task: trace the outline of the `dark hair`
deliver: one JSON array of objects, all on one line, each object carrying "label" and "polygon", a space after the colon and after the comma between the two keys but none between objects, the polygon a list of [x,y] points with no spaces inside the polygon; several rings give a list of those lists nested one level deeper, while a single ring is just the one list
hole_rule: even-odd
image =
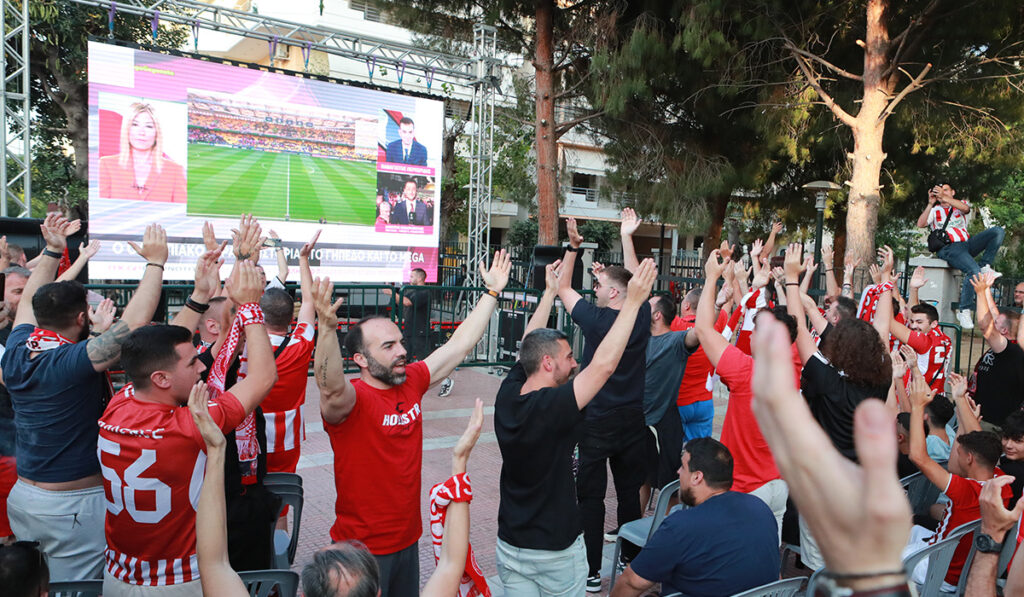
[{"label": "dark hair", "polygon": [[543,328],[539,328],[532,331],[522,340],[519,352],[519,361],[522,365],[527,375],[531,375],[539,369],[543,356],[556,356],[558,349],[559,341],[567,340],[567,335],[558,330]]},{"label": "dark hair", "polygon": [[962,448],[974,455],[976,459],[986,466],[994,467],[998,461],[1002,453],[1002,446],[999,436],[992,432],[986,431],[976,431],[959,435],[955,438]]},{"label": "dark hair", "polygon": [[883,387],[892,383],[892,364],[888,349],[883,343],[877,331],[868,323],[858,318],[841,319],[833,328],[822,343],[821,352],[837,370],[842,371],[849,382],[855,385],[869,387]]},{"label": "dark hair", "polygon": [[1021,314],[1011,307],[1002,306],[998,308],[998,314],[1004,316],[1008,321],[1010,335],[1016,335],[1017,331],[1017,326],[1020,324]]},{"label": "dark hair", "polygon": [[415,125],[414,121],[410,118],[406,116],[403,116],[399,121],[399,127],[403,124],[410,124]]},{"label": "dark hair", "polygon": [[657,295],[654,305],[654,312],[660,313],[665,324],[666,325],[670,325],[675,317],[676,311],[676,307],[675,303],[669,295]]},{"label": "dark hair", "polygon": [[77,318],[80,313],[88,311],[87,295],[85,287],[76,281],[64,281],[48,283],[39,288],[32,298],[32,308],[39,327],[51,330],[60,330],[68,328],[76,323]]},{"label": "dark hair", "polygon": [[759,317],[761,313],[769,313],[778,321],[784,324],[787,328],[791,344],[796,341],[797,331],[797,323],[795,318],[788,313],[785,306],[776,306],[771,308],[761,309],[758,314]]},{"label": "dark hair", "polygon": [[702,287],[698,286],[686,293],[683,298],[681,302],[688,304],[692,310],[696,310],[702,293]]},{"label": "dark hair", "polygon": [[23,277],[27,279],[31,276],[31,270],[21,266],[17,265],[11,265],[5,269],[1,272],[4,276],[8,276],[15,275]]},{"label": "dark hair", "polygon": [[933,399],[926,407],[925,411],[938,426],[945,427],[952,418],[954,414],[954,405],[944,394],[937,394]]},{"label": "dark hair", "polygon": [[[911,416],[909,412],[899,412],[896,417],[896,421],[898,425],[909,432],[911,425]],[[927,436],[930,432],[930,427],[926,419],[923,420],[924,434]]]},{"label": "dark hair", "polygon": [[355,326],[350,326],[344,340],[344,347],[350,356],[360,353],[364,353],[365,347],[363,340],[362,324],[372,320],[383,319],[390,321],[389,317],[379,314],[374,314],[361,318]]},{"label": "dark hair", "polygon": [[1018,409],[1006,417],[1002,426],[1002,433],[1005,438],[1015,441],[1019,441],[1024,439],[1024,411]]},{"label": "dark hair", "polygon": [[682,450],[691,456],[688,467],[691,472],[698,471],[703,473],[706,484],[710,487],[716,489],[728,489],[732,487],[733,481],[733,459],[729,450],[725,445],[709,437],[704,437],[687,441]]},{"label": "dark hair", "polygon": [[294,300],[289,293],[282,289],[278,288],[269,288],[264,293],[260,300],[260,306],[263,311],[266,324],[271,327],[278,328],[287,328],[291,324],[294,313]]},{"label": "dark hair", "polygon": [[839,319],[848,319],[855,318],[857,314],[858,306],[857,302],[850,298],[845,296],[839,296],[836,300],[836,308],[839,315]]},{"label": "dark hair", "polygon": [[418,183],[416,179],[414,178],[409,178],[403,181],[403,190],[410,183],[416,185],[418,191]]},{"label": "dark hair", "polygon": [[121,353],[121,365],[136,388],[145,389],[150,385],[150,375],[155,371],[169,368],[178,361],[177,346],[184,343],[191,344],[192,334],[187,328],[175,325],[155,324],[138,328],[129,334],[122,346]]},{"label": "dark hair", "polygon": [[8,243],[7,248],[8,255],[10,255],[13,261],[15,255],[26,255],[23,247],[15,243]]},{"label": "dark hair", "polygon": [[604,268],[603,272],[610,281],[617,287],[624,291],[627,287],[629,282],[632,277],[632,273],[624,267],[615,265]]},{"label": "dark hair", "polygon": [[[377,597],[380,585],[380,575],[378,565],[374,557],[363,544],[355,541],[345,541],[315,552],[312,561],[304,567],[301,574],[302,588],[306,597]],[[337,581],[345,581],[349,589],[341,594]]]},{"label": "dark hair", "polygon": [[17,541],[9,545],[0,544],[0,586],[4,587],[5,595],[12,597],[37,597],[42,590],[47,590],[49,586],[49,568],[37,541]]},{"label": "dark hair", "polygon": [[935,307],[926,303],[920,303],[911,307],[911,312],[915,314],[924,314],[927,316],[929,323],[935,322],[939,321],[939,313]]},{"label": "dark hair", "polygon": [[425,282],[426,278],[426,273],[424,269],[420,268],[415,268],[411,270],[411,274],[418,274]]}]

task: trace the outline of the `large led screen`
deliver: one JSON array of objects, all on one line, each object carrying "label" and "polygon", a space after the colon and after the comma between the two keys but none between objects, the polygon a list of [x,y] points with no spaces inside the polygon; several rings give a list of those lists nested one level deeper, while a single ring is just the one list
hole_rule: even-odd
[{"label": "large led screen", "polygon": [[[171,256],[165,270],[165,279],[192,280],[195,258],[203,252],[202,227],[209,220],[219,240],[228,239],[241,213],[252,213],[281,237],[291,264],[296,265],[298,249],[319,229],[324,229],[311,262],[317,275],[329,276],[335,281],[388,282],[407,281],[412,268],[424,268],[430,281],[436,281],[443,111],[443,102],[114,45],[89,42],[89,235],[103,242],[101,251],[90,262],[91,279],[139,279],[145,267],[126,242],[139,239],[147,223],[159,222],[168,232]],[[269,276],[277,272],[273,249],[265,249],[261,261]]]}]

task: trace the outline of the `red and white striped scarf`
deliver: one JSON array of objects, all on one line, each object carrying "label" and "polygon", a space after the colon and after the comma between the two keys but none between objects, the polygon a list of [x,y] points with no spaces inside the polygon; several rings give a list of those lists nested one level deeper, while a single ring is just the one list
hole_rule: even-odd
[{"label": "red and white striped scarf", "polygon": [[[224,392],[228,370],[238,345],[245,325],[264,323],[264,316],[259,304],[254,302],[245,304],[239,307],[224,343],[215,358],[207,378],[212,400]],[[243,484],[250,485],[257,483],[257,459],[260,452],[254,411],[248,414],[235,431],[235,439],[238,452]]]},{"label": "red and white striped scarf", "polygon": [[55,349],[65,345],[74,344],[74,342],[58,333],[53,331],[35,327],[29,336],[26,342],[27,348],[33,352],[41,352]]},{"label": "red and white striped scarf", "polygon": [[[442,542],[447,508],[451,502],[470,502],[472,498],[472,491],[469,476],[465,473],[460,473],[439,484],[434,485],[429,492],[430,498],[430,513],[432,541],[436,564],[440,560]],[[469,545],[464,572],[458,592],[456,597],[490,597],[491,593],[485,577],[476,560],[471,546]]]}]

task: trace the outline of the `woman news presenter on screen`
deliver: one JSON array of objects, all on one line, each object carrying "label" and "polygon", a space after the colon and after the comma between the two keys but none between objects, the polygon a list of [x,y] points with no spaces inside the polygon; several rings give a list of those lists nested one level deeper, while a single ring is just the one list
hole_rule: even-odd
[{"label": "woman news presenter on screen", "polygon": [[122,121],[120,140],[120,153],[100,158],[99,197],[106,198],[185,203],[187,198],[184,168],[164,155],[162,149],[163,134],[151,105],[137,102],[132,104]]}]

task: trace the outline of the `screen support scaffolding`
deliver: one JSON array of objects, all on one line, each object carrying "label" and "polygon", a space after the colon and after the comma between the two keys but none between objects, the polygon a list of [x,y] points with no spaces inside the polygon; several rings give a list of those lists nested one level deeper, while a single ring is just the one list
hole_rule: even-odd
[{"label": "screen support scaffolding", "polygon": [[[436,76],[454,85],[473,87],[470,188],[467,267],[468,283],[479,284],[478,263],[487,261],[492,183],[493,115],[501,61],[497,59],[495,29],[485,25],[475,25],[473,56],[468,58],[381,39],[371,38],[324,27],[307,25],[192,0],[68,0],[74,3],[152,19],[158,14],[159,21],[190,27],[195,35],[202,29],[215,31],[318,51],[351,59],[369,61],[392,66],[396,72],[421,69],[431,83]],[[2,89],[6,129],[2,132],[6,159],[0,165],[0,178],[6,198],[11,199],[19,206],[18,217],[29,217],[30,195],[29,118],[29,25],[27,0],[0,0],[4,21],[1,29],[4,46],[5,81]],[[0,206],[7,216],[6,200]],[[386,81],[374,81],[380,86]]]}]

